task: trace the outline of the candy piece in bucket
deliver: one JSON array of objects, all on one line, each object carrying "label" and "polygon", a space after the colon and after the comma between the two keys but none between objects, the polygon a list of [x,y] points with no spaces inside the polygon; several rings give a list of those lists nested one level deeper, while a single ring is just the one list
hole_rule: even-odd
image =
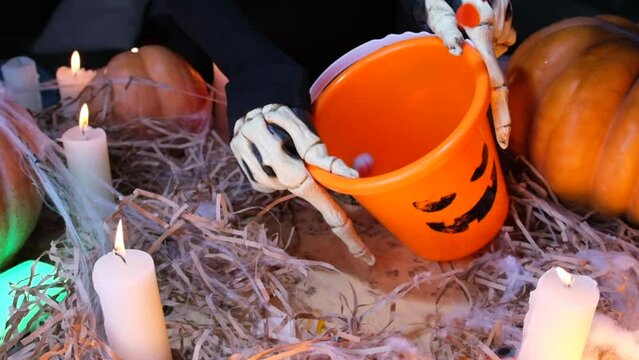
[{"label": "candy piece in bucket", "polygon": [[372,155],[368,153],[361,153],[354,158],[353,165],[354,169],[358,171],[360,177],[365,177],[371,175],[372,173],[374,162]]}]

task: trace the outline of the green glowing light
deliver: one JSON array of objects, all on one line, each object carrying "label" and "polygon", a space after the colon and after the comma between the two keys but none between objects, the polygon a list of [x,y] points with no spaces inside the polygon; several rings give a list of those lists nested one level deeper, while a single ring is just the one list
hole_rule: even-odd
[{"label": "green glowing light", "polygon": [[[51,284],[57,280],[51,275],[55,275],[55,267],[49,264],[40,261],[34,266],[35,261],[28,260],[0,273],[0,344],[3,340],[8,330],[7,325],[7,321],[9,318],[10,310],[13,306],[14,300],[16,293],[13,289],[26,285],[31,281],[31,286]],[[34,296],[20,296],[17,302],[17,306],[21,306],[25,300],[34,302],[29,308],[28,314],[23,318],[18,327],[20,333],[27,329],[31,320],[37,315],[39,317],[37,321],[33,321],[30,330],[34,330],[40,323],[46,319],[47,315],[41,312]],[[52,287],[46,290],[45,294],[49,297],[59,302],[65,298],[66,294],[61,287]],[[30,280],[32,269],[34,267],[34,277]]]}]

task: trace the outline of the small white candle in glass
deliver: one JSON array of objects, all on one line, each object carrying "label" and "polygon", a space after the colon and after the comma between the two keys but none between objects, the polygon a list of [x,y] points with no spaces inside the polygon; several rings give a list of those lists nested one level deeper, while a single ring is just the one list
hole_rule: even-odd
[{"label": "small white candle in glass", "polygon": [[114,250],[98,259],[93,270],[92,277],[95,290],[98,294],[103,314],[105,331],[111,348],[124,360],[171,360],[172,358],[156,276],[156,271],[152,257],[147,253],[141,250],[125,249],[122,222],[118,222]]},{"label": "small white candle in glass", "polygon": [[57,69],[56,75],[61,99],[72,98],[76,98],[79,94],[96,75],[96,71],[90,70],[86,70],[81,67],[80,55],[78,51],[74,51],[71,56],[70,67],[63,66]]}]

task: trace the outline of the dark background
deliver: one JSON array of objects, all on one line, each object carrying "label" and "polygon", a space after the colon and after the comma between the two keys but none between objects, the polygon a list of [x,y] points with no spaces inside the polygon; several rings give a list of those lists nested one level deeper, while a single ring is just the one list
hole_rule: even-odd
[{"label": "dark background", "polygon": [[[304,0],[236,0],[238,4],[255,27],[269,36],[271,40],[296,60],[308,68],[312,80],[340,55],[363,42],[394,32],[419,29],[414,6],[424,0],[365,0],[312,1]],[[60,0],[34,0],[12,1],[1,1],[4,15],[0,21],[0,59],[6,59],[19,55],[26,55],[34,58],[39,65],[50,74],[54,74],[57,67],[68,64],[70,51],[57,54],[32,54],[31,47],[36,38],[40,35]],[[580,15],[592,15],[606,13],[621,15],[639,22],[639,0],[513,0],[514,25],[518,33],[518,43],[540,28],[563,18]],[[205,53],[178,28],[164,8],[162,0],[151,0],[147,7],[141,29],[135,42],[137,46],[153,43],[166,45],[186,57],[202,74],[207,81],[212,79],[211,61]],[[96,68],[104,66],[111,56],[126,49],[107,49],[89,52],[81,50],[84,68]]]}]

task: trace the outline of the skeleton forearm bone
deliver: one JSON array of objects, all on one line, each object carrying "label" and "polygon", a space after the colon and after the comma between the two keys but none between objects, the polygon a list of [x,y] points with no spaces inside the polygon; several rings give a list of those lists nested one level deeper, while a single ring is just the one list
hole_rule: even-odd
[{"label": "skeleton forearm bone", "polygon": [[340,159],[328,155],[324,145],[288,107],[277,105],[270,105],[260,109],[253,110],[236,122],[231,147],[242,169],[249,179],[254,189],[264,192],[287,189],[296,195],[306,200],[318,209],[335,234],[344,242],[352,255],[373,266],[375,258],[356,233],[351,221],[326,190],[316,183],[306,169],[304,161],[285,150],[285,139],[281,137],[283,133],[287,134],[293,142],[295,149],[307,162],[337,174],[349,177],[358,177],[357,172],[349,167]]}]

